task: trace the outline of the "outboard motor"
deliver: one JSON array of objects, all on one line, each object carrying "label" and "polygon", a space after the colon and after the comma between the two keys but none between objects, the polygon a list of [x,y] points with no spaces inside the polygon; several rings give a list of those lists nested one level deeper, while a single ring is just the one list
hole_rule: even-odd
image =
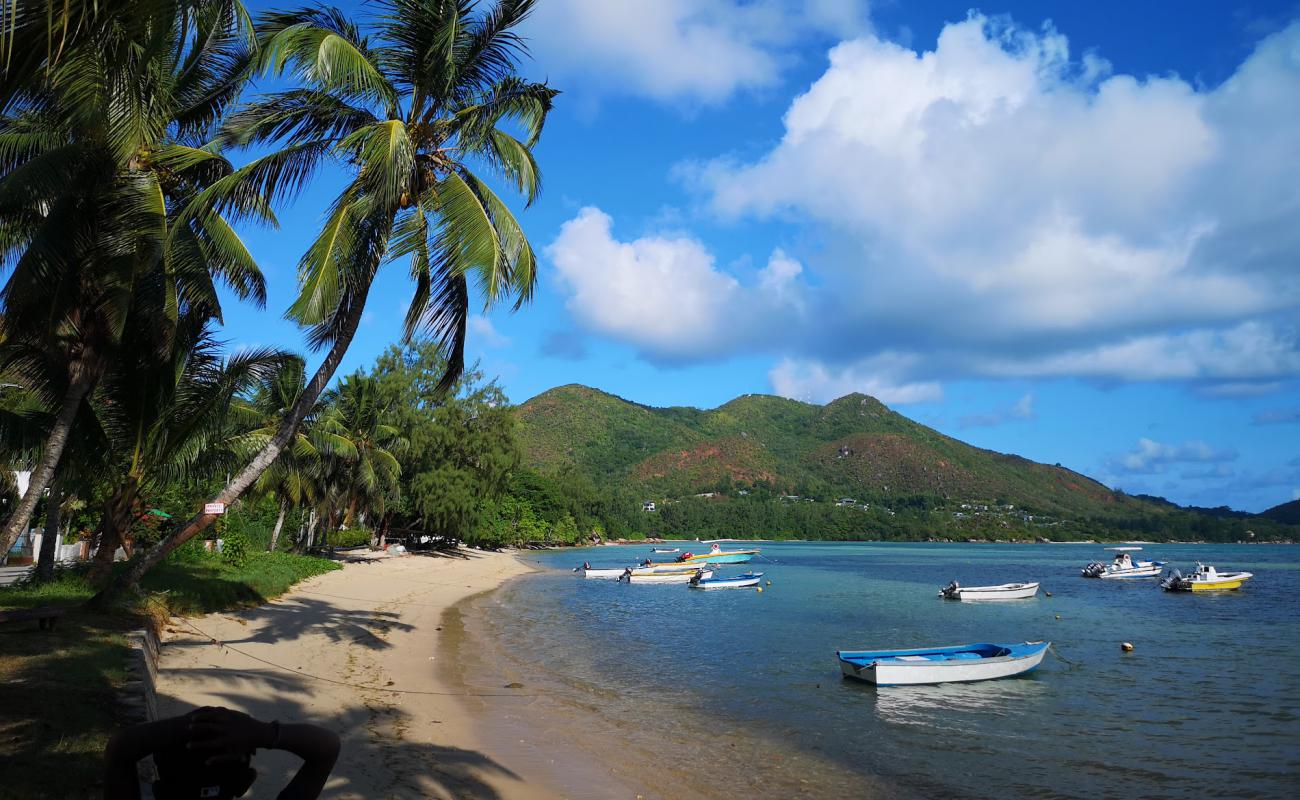
[{"label": "outboard motor", "polygon": [[954,579],[949,585],[940,590],[940,596],[950,599],[955,599],[958,597],[959,583]]},{"label": "outboard motor", "polygon": [[1160,584],[1161,588],[1168,590],[1179,589],[1183,581],[1183,577],[1179,569],[1174,568],[1166,578],[1162,580]]},{"label": "outboard motor", "polygon": [[1100,576],[1105,570],[1105,565],[1099,562],[1092,562],[1087,565],[1081,570],[1081,574],[1085,577],[1095,578]]}]

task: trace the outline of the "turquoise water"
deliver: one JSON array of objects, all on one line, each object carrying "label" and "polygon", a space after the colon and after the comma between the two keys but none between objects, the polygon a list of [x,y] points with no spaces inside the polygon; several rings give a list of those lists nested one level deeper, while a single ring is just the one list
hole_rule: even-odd
[{"label": "turquoise water", "polygon": [[[728,754],[747,791],[762,796],[939,795],[1069,797],[1140,795],[1294,796],[1300,776],[1300,548],[1268,545],[1147,545],[1144,554],[1187,570],[1198,560],[1256,574],[1243,591],[1206,596],[1163,592],[1152,581],[1116,582],[1079,578],[1079,567],[1104,555],[1100,546],[841,543],[762,544],[763,557],[747,566],[764,571],[773,584],[761,593],[750,590],[698,592],[679,585],[635,585],[577,578],[567,570],[583,561],[609,567],[647,556],[649,546],[544,552],[532,558],[547,570],[511,584],[491,597],[490,632],[519,673],[550,696],[549,714],[567,708],[592,743],[655,754],[689,772],[689,762]],[[840,679],[835,649],[902,648],[981,641],[1051,640],[1058,655],[1028,677],[976,684],[880,688]],[[966,586],[1037,580],[1053,597],[985,604],[941,601],[936,591],[954,577]],[[581,713],[600,721],[582,726]],[[685,796],[663,787],[660,796]]]}]

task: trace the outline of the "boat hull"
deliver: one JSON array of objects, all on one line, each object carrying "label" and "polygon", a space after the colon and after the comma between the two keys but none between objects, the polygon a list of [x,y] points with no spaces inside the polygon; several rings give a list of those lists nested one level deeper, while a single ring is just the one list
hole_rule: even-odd
[{"label": "boat hull", "polygon": [[710,590],[718,589],[745,588],[757,586],[761,581],[763,573],[757,573],[729,578],[702,579],[698,582],[690,582],[690,588]]},{"label": "boat hull", "polygon": [[699,562],[658,564],[653,564],[649,566],[634,568],[634,573],[641,574],[646,574],[653,573],[657,574],[672,573],[692,573],[706,567],[710,566],[715,562],[709,561],[703,561]]},{"label": "boat hull", "polygon": [[[914,685],[960,682],[974,682],[1011,677],[1027,673],[1040,666],[1050,642],[1027,642],[1022,644],[1002,645],[979,644],[930,649],[874,652],[844,651],[837,652],[843,676],[881,686]],[[977,653],[1006,653],[1001,655],[981,655]]]},{"label": "boat hull", "polygon": [[747,551],[743,552],[727,552],[699,555],[686,559],[681,563],[736,564],[749,562],[759,551]]},{"label": "boat hull", "polygon": [[578,570],[584,578],[593,579],[617,579],[625,572],[625,568],[594,568],[592,569]]},{"label": "boat hull", "polygon": [[1038,593],[1039,583],[1022,583],[980,587],[959,587],[951,595],[943,594],[943,596],[962,601],[994,601],[1024,599],[1032,598]]},{"label": "boat hull", "polygon": [[[679,572],[681,573],[668,573],[632,574],[623,576],[619,579],[629,583],[646,584],[689,583],[695,573]],[[707,579],[713,575],[712,571],[706,570],[701,572],[702,578]]]},{"label": "boat hull", "polygon": [[1151,567],[1137,568],[1127,570],[1103,573],[1097,577],[1104,580],[1115,580],[1146,579],[1160,576],[1162,571],[1162,565],[1152,565]]}]

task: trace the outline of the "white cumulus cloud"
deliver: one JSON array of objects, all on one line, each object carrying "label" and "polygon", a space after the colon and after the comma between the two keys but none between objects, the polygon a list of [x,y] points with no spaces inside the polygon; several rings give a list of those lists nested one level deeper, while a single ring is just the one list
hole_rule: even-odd
[{"label": "white cumulus cloud", "polygon": [[767,266],[759,270],[755,286],[744,286],[737,278],[719,268],[711,251],[698,240],[684,236],[656,235],[623,242],[614,236],[612,218],[596,207],[587,207],[561,226],[558,236],[546,249],[568,293],[567,308],[585,327],[631,344],[652,359],[671,361],[692,360],[714,356],[770,339],[779,333],[778,321],[798,314],[803,305],[798,279],[803,267],[780,250],[775,251]]},{"label": "white cumulus cloud", "polygon": [[942,398],[942,391],[938,382],[909,382],[898,377],[911,369],[911,358],[890,354],[885,354],[843,368],[834,368],[818,362],[783,359],[768,373],[775,394],[807,402],[823,403],[854,392],[870,395],[888,404],[904,404],[935,401]]},{"label": "white cumulus cloud", "polygon": [[1147,438],[1140,438],[1134,450],[1111,459],[1110,465],[1115,471],[1126,474],[1153,474],[1165,472],[1171,465],[1186,464],[1221,464],[1237,460],[1238,454],[1235,450],[1216,448],[1202,441],[1192,441],[1176,445],[1166,444]]},{"label": "white cumulus cloud", "polygon": [[769,86],[777,82],[783,69],[794,57],[793,46],[806,35],[830,32],[849,33],[866,27],[866,3],[859,0],[562,0],[549,0],[537,6],[526,31],[538,60],[559,77],[603,93],[648,96],[659,100],[722,101],[736,91]]},{"label": "white cumulus cloud", "polygon": [[1067,37],[1050,26],[1034,32],[976,14],[944,28],[933,51],[919,52],[869,35],[842,43],[830,51],[830,67],[786,110],[784,135],[764,156],[745,162],[724,159],[683,169],[721,217],[790,220],[822,236],[827,258],[805,264],[820,289],[807,298],[827,325],[793,343],[807,374],[854,375],[875,355],[906,353],[916,368],[893,374],[896,382],[925,383],[952,377],[1080,376],[1108,380],[1177,380],[1255,385],[1300,375],[1300,344],[1293,323],[1300,308],[1300,146],[1300,23],[1263,41],[1222,86],[1202,89],[1176,76],[1115,75],[1100,57],[1071,58]]}]

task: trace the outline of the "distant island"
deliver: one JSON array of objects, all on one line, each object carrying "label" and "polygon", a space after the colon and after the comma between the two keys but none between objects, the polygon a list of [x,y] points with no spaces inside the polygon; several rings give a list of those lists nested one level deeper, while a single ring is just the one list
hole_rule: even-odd
[{"label": "distant island", "polygon": [[1289,541],[1300,538],[1300,503],[1289,503],[1260,514],[1182,507],[1161,498],[1126,494],[1066,468],[974,447],[904,417],[874,398],[854,393],[821,406],[769,395],[743,395],[715,409],[648,407],[584,385],[564,385],[535,396],[514,409],[524,468],[510,492],[545,516],[562,511],[576,520],[578,529],[605,538],[788,538],[842,540],[923,540],[928,539],[1028,541],[1127,540]]}]

